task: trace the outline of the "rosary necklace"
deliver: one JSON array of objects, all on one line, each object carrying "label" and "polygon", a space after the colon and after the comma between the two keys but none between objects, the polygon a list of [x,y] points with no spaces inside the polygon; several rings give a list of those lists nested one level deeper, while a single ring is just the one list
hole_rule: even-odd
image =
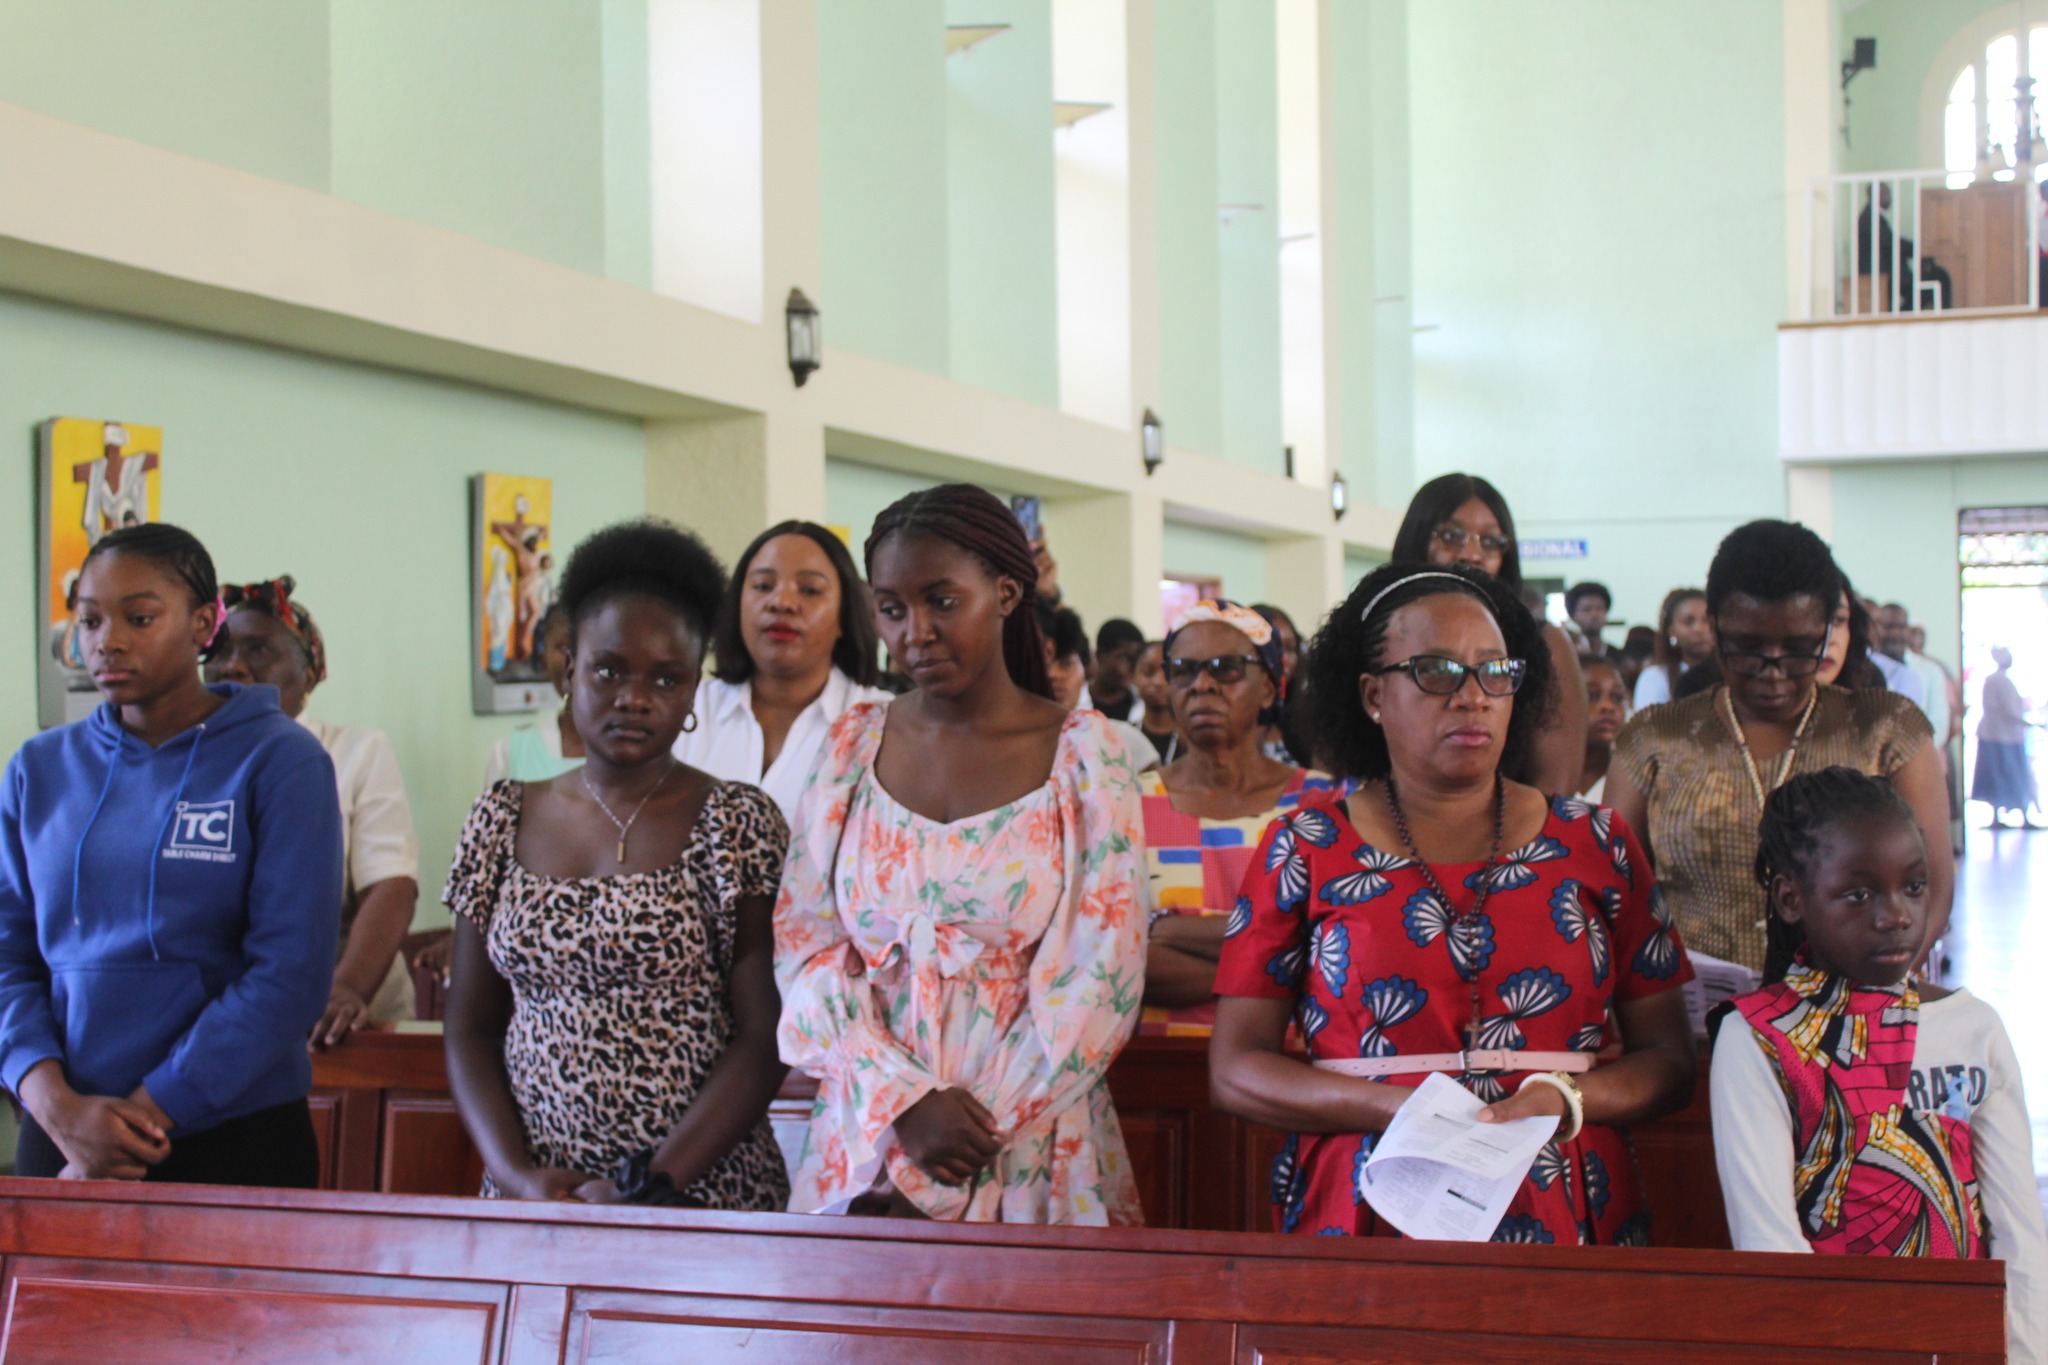
[{"label": "rosary necklace", "polygon": [[619,837],[616,853],[616,861],[623,865],[626,859],[628,833],[653,795],[659,790],[679,764],[671,754],[668,766],[623,822],[615,814],[590,781],[587,766],[579,770],[584,786],[606,816],[618,829]]},{"label": "rosary necklace", "polygon": [[[1411,834],[1390,772],[1384,781],[1391,815],[1406,852],[1418,867],[1426,883],[1453,916],[1452,930],[1481,913],[1494,887],[1494,874],[1500,857],[1505,825],[1505,779],[1496,772],[1494,824],[1492,847],[1481,873],[1473,905],[1463,912],[1456,911],[1451,897],[1431,866],[1422,856]],[[1465,1031],[1468,1047],[1476,1047],[1480,1016],[1479,986],[1476,977],[1469,984],[1470,1015]]]}]

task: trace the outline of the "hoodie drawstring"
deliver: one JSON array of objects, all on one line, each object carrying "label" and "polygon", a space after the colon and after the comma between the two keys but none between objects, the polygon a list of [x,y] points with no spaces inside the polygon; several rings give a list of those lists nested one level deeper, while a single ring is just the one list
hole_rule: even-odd
[{"label": "hoodie drawstring", "polygon": [[108,798],[125,748],[125,734],[117,730],[115,734],[115,746],[109,761],[108,772],[97,801],[80,835],[74,859],[73,914],[74,929],[81,927],[79,907],[82,876],[82,859],[86,841]]},{"label": "hoodie drawstring", "polygon": [[165,837],[176,818],[197,753],[206,731],[206,725],[203,721],[196,728],[193,743],[165,820],[160,827],[151,851],[146,920],[147,932],[154,960],[161,961],[155,937],[154,924],[157,872],[162,859],[162,848]]}]

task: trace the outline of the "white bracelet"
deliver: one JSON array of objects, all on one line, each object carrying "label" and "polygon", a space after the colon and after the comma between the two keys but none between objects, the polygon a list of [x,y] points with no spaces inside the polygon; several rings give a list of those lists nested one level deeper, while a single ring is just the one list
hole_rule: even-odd
[{"label": "white bracelet", "polygon": [[1563,1096],[1568,1107],[1569,1126],[1557,1133],[1555,1140],[1559,1142],[1569,1142],[1579,1134],[1583,1126],[1583,1098],[1576,1083],[1568,1074],[1560,1072],[1536,1072],[1526,1076],[1517,1089],[1517,1093],[1524,1091],[1531,1085],[1540,1083],[1552,1087]]}]

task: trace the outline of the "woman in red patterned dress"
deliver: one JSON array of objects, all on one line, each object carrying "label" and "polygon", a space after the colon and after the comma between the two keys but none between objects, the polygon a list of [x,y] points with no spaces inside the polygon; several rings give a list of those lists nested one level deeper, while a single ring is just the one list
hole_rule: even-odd
[{"label": "woman in red patterned dress", "polygon": [[[1429,1071],[1444,1071],[1487,1102],[1490,1121],[1554,1114],[1561,1123],[1493,1235],[1498,1242],[1646,1244],[1649,1228],[1631,1152],[1621,1129],[1679,1109],[1690,1100],[1697,1068],[1680,986],[1692,974],[1634,835],[1607,810],[1504,780],[1545,715],[1555,683],[1536,623],[1499,581],[1469,568],[1387,567],[1365,578],[1319,633],[1305,663],[1310,727],[1338,772],[1361,782],[1352,796],[1311,801],[1268,829],[1231,919],[1218,974],[1211,1076],[1220,1105],[1251,1120],[1290,1131],[1271,1180],[1280,1230],[1323,1235],[1400,1235],[1363,1201],[1362,1168],[1379,1134]],[[1298,1020],[1313,1066],[1284,1052],[1289,1020]],[[1618,1036],[1620,1058],[1594,1067],[1611,1026]]]}]

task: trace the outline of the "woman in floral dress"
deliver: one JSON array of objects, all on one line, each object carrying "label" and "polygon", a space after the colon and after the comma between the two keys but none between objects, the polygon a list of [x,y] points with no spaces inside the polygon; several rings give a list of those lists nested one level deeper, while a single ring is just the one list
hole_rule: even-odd
[{"label": "woman in floral dress", "polygon": [[[1549,1113],[1561,1121],[1492,1237],[1507,1242],[1646,1244],[1650,1230],[1624,1128],[1682,1107],[1692,1092],[1696,1063],[1679,985],[1692,974],[1633,834],[1606,809],[1544,795],[1501,777],[1540,721],[1553,681],[1535,623],[1500,583],[1471,569],[1390,567],[1365,578],[1308,651],[1313,728],[1344,773],[1363,782],[1351,797],[1312,800],[1268,829],[1226,932],[1211,1064],[1220,1104],[1253,1120],[1291,1130],[1272,1174],[1280,1230],[1314,1234],[1399,1236],[1363,1199],[1363,1164],[1405,1098],[1432,1071],[1444,1072],[1489,1103],[1482,1117],[1498,1121]],[[1282,1052],[1289,1020],[1298,1021],[1313,1065]],[[1620,1056],[1595,1065],[1610,1040]]]},{"label": "woman in floral dress", "polygon": [[1142,1216],[1104,1075],[1138,1017],[1144,955],[1143,854],[1139,797],[1125,748],[1098,712],[1067,712],[1051,701],[1031,592],[1037,577],[1030,549],[1010,509],[982,490],[956,484],[909,496],[878,517],[866,551],[884,641],[918,689],[892,703],[854,706],[832,728],[820,766],[800,803],[776,916],[777,973],[784,1004],[779,1038],[783,1060],[818,1077],[820,1090],[795,1179],[791,1210],[1033,1223],[1133,1224]]}]

